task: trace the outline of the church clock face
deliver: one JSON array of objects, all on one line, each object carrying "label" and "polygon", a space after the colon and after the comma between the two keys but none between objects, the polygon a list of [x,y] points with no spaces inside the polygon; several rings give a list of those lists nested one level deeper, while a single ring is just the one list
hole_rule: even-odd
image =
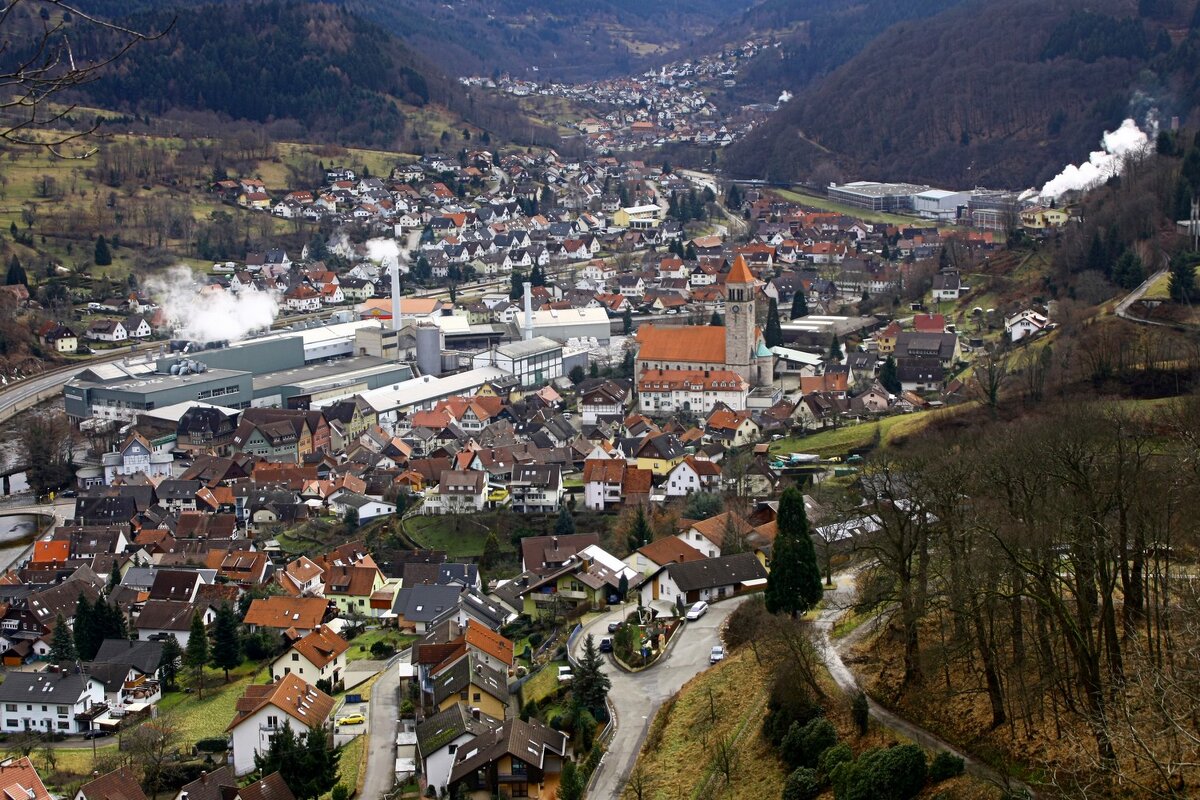
[{"label": "church clock face", "polygon": [[740,311],[740,307],[738,305],[734,305],[730,308],[733,313],[737,313]]}]

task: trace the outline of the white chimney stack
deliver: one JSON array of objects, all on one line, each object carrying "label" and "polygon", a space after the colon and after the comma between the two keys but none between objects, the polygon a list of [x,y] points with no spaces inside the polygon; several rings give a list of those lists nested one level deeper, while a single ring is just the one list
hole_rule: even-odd
[{"label": "white chimney stack", "polygon": [[402,326],[400,275],[400,268],[399,263],[394,260],[390,268],[391,276],[392,314],[392,327],[394,331],[400,331]]},{"label": "white chimney stack", "polygon": [[531,282],[526,281],[523,283],[524,291],[524,322],[523,339],[527,341],[532,339],[534,334],[533,327],[533,314],[532,305]]}]

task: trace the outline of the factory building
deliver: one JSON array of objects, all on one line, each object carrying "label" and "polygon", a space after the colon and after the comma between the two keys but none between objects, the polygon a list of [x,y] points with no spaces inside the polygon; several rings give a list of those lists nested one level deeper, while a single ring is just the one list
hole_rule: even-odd
[{"label": "factory building", "polygon": [[[532,312],[532,327],[538,335],[562,342],[572,339],[595,339],[602,345],[607,344],[611,336],[611,322],[604,308],[573,308],[571,309],[545,309]],[[521,316],[517,316],[515,321],[522,338],[530,321]]]},{"label": "factory building", "polygon": [[914,210],[914,196],[930,190],[930,186],[901,183],[885,183],[866,181],[857,181],[841,185],[830,184],[827,190],[827,196],[832,200],[859,208],[876,211],[887,211],[910,212]]},{"label": "factory building", "polygon": [[958,219],[961,210],[967,206],[971,194],[967,192],[958,192],[939,189],[930,189],[913,195],[913,209],[917,215],[923,218],[946,222],[953,222]]}]

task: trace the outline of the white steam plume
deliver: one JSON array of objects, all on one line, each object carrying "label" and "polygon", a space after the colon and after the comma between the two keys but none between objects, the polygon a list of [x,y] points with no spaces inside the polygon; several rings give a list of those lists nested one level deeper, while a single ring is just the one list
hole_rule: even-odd
[{"label": "white steam plume", "polygon": [[777,105],[781,105],[790,101],[793,97],[792,93],[784,89],[779,96],[777,100]]},{"label": "white steam plume", "polygon": [[177,337],[203,343],[222,340],[235,341],[246,338],[250,333],[270,327],[280,311],[278,298],[274,292],[260,291],[244,291],[237,294],[221,289],[207,289],[186,266],[175,266],[163,273],[144,278],[143,285],[160,305],[169,325],[175,330]]},{"label": "white steam plume", "polygon": [[1106,131],[1102,139],[1103,150],[1090,153],[1088,161],[1078,165],[1068,165],[1059,174],[1044,185],[1040,193],[1042,198],[1055,199],[1068,191],[1089,189],[1120,173],[1126,158],[1137,155],[1148,149],[1151,138],[1140,129],[1134,119],[1126,119],[1117,130],[1110,132]]},{"label": "white steam plume", "polygon": [[399,265],[403,271],[407,271],[399,244],[394,239],[380,238],[375,238],[366,241],[364,245],[368,260],[375,262],[385,269],[389,269],[394,266]]}]

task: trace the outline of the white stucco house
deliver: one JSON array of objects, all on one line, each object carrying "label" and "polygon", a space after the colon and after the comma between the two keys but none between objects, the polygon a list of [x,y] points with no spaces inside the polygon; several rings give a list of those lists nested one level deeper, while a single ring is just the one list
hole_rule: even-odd
[{"label": "white stucco house", "polygon": [[226,730],[232,737],[232,759],[235,774],[242,777],[255,769],[255,755],[267,751],[273,736],[287,724],[294,732],[302,734],[311,727],[327,727],[334,704],[333,698],[294,674],[287,674],[273,683],[249,685],[238,702],[234,718]]}]

